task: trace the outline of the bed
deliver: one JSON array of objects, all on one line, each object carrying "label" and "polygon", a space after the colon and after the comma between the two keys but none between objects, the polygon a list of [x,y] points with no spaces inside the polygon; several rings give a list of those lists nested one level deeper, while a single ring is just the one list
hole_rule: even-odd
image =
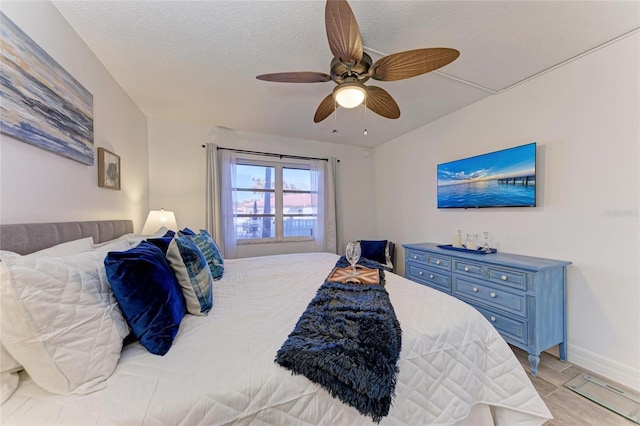
[{"label": "bed", "polygon": [[[171,349],[163,356],[152,355],[137,341],[124,346],[114,370],[103,383],[104,388],[84,395],[60,395],[47,392],[36,384],[24,370],[19,373],[19,386],[0,408],[0,423],[8,425],[153,424],[212,425],[235,424],[279,425],[298,424],[365,425],[373,422],[352,407],[334,398],[323,388],[301,375],[295,375],[274,362],[274,357],[320,286],[331,272],[339,257],[329,253],[302,253],[296,254],[225,260],[224,276],[213,285],[213,307],[207,316],[184,315]],[[544,423],[551,415],[509,347],[482,315],[461,301],[388,272],[385,286],[402,329],[402,344],[395,396],[389,414],[381,420],[380,425],[484,425],[532,425]],[[0,248],[25,254],[57,244],[90,236],[99,244],[131,232],[131,221],[101,221],[63,224],[1,225]]]}]

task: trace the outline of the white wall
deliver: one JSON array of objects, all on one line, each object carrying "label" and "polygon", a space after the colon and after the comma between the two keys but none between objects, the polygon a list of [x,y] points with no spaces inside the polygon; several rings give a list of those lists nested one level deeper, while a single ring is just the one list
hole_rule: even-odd
[{"label": "white wall", "polygon": [[49,2],[22,2],[2,1],[1,10],[7,16],[93,95],[94,117],[94,146],[107,148],[121,157],[121,191],[98,188],[97,183],[97,153],[94,167],[85,165],[4,135],[0,135],[0,223],[11,223],[111,219],[133,219],[136,230],[141,230],[148,208],[148,163],[146,118],[120,87],[53,5]]},{"label": "white wall", "polygon": [[[152,209],[164,208],[175,212],[179,227],[205,228],[205,198],[206,158],[203,144],[213,141],[217,132],[215,128],[149,118],[149,129],[150,179],[151,183],[150,204]],[[331,156],[339,159],[337,182],[338,214],[341,229],[339,241],[373,238],[375,228],[373,151],[357,147],[246,132],[231,131],[221,146],[239,149],[323,158]],[[238,246],[238,257],[256,256],[272,254],[313,251],[311,243],[266,243]]]},{"label": "white wall", "polygon": [[[568,360],[640,390],[640,276],[639,272],[640,142],[640,33],[631,36],[501,94],[481,101],[375,149],[377,231],[401,243],[424,242],[450,243],[456,229],[478,232],[488,231],[493,246],[501,251],[573,261],[568,270]],[[440,163],[527,143],[538,142],[538,207],[465,210],[436,209],[436,166]]]}]

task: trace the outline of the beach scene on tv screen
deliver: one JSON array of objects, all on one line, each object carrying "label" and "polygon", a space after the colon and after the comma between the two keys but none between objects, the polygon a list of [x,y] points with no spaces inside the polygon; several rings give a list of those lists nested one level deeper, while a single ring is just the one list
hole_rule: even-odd
[{"label": "beach scene on tv screen", "polygon": [[536,144],[533,143],[516,147],[438,165],[437,192],[438,208],[465,208],[486,207],[535,206],[535,158]]}]

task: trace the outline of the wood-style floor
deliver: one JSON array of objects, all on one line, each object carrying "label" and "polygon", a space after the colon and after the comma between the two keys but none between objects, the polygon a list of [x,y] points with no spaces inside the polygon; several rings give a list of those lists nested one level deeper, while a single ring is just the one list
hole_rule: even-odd
[{"label": "wood-style floor", "polygon": [[[542,352],[537,377],[529,376],[533,384],[555,418],[547,422],[544,426],[563,426],[568,425],[583,426],[588,425],[601,426],[637,426],[636,424],[582,396],[564,387],[563,384],[583,372],[599,377],[598,375],[563,361],[552,355]],[[510,346],[527,372],[529,372],[529,364],[526,352],[518,348]],[[627,390],[624,386],[612,383],[607,379],[612,385]]]}]

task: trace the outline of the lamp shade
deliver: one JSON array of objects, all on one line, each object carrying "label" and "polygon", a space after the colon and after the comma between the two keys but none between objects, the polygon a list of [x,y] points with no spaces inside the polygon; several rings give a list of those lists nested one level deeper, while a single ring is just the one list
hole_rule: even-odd
[{"label": "lamp shade", "polygon": [[361,104],[365,98],[366,94],[366,88],[361,83],[355,82],[349,82],[338,85],[334,90],[333,93],[334,98],[339,105],[345,108],[354,108]]},{"label": "lamp shade", "polygon": [[178,228],[174,212],[162,209],[160,210],[151,210],[148,215],[146,220],[142,231],[142,235],[151,235],[163,226],[171,230],[177,231]]}]

